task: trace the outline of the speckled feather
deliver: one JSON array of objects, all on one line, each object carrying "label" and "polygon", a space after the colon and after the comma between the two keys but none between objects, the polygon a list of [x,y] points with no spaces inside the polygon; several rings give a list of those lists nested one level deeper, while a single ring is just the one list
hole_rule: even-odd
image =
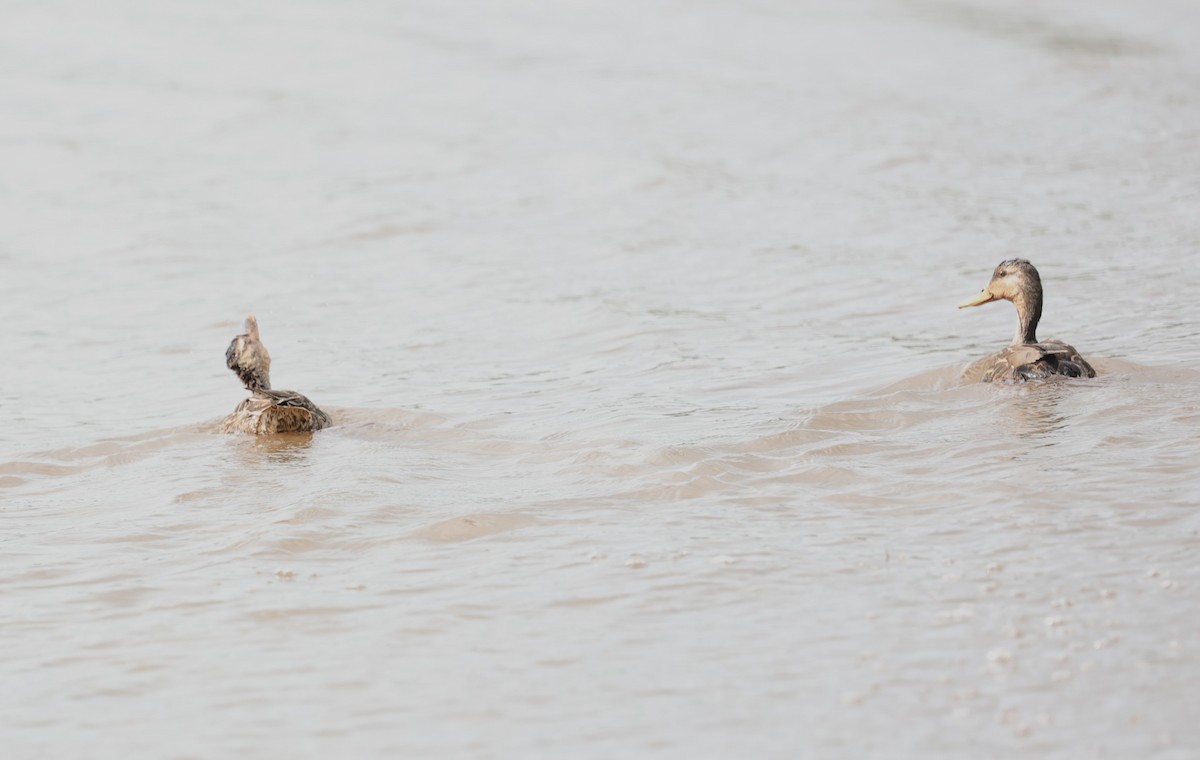
[{"label": "speckled feather", "polygon": [[1095,371],[1073,346],[1057,340],[1038,341],[1035,331],[1042,315],[1043,291],[1040,276],[1036,268],[1026,259],[1007,259],[997,266],[987,287],[976,297],[963,304],[959,308],[976,306],[998,300],[1010,300],[1016,308],[1018,317],[1018,328],[1011,344],[998,352],[973,363],[964,373],[969,377],[979,377],[982,382],[1021,382],[1057,376],[1090,378],[1095,376]]},{"label": "speckled feather", "polygon": [[245,332],[232,340],[226,352],[226,363],[253,395],[240,403],[233,413],[222,421],[221,431],[227,433],[237,432],[258,435],[288,432],[313,432],[332,425],[331,418],[303,395],[294,391],[270,389],[270,356],[259,338],[258,324],[253,314],[245,320]]},{"label": "speckled feather", "polygon": [[1034,344],[1011,345],[994,354],[976,362],[967,371],[966,375],[973,376],[979,372],[981,382],[1020,382],[1057,376],[1076,377],[1095,377],[1095,371],[1080,355],[1074,347],[1057,340],[1047,340]]},{"label": "speckled feather", "polygon": [[292,391],[255,391],[253,396],[242,401],[231,415],[224,419],[221,426],[221,433],[244,433],[256,435],[266,435],[288,432],[313,432],[331,426],[331,418],[303,395]]}]

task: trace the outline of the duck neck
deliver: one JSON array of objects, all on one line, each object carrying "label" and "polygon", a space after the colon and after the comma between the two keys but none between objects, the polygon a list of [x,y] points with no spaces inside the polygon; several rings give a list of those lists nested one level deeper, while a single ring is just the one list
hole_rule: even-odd
[{"label": "duck neck", "polygon": [[1036,331],[1042,312],[1042,298],[1040,290],[1031,290],[1018,294],[1013,300],[1018,313],[1018,326],[1013,341],[1013,345],[1024,344],[1033,344],[1038,342]]},{"label": "duck neck", "polygon": [[236,371],[246,388],[251,391],[270,390],[269,375],[260,370],[243,367],[238,367]]}]

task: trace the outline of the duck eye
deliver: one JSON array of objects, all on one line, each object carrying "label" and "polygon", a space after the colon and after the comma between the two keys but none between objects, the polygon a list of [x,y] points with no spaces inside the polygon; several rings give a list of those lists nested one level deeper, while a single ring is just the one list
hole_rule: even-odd
[{"label": "duck eye", "polygon": [[997,273],[996,277],[1003,277],[1007,276],[1007,272],[1002,270],[998,272]]}]

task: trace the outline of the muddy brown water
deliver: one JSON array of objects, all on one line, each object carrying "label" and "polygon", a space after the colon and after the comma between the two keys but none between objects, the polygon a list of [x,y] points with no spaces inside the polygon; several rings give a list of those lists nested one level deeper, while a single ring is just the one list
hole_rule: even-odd
[{"label": "muddy brown water", "polygon": [[[98,6],[75,2],[10,3],[0,30],[0,314],[5,328],[0,390],[0,729],[5,757],[1196,757],[1199,752],[1200,359],[1194,252],[1200,247],[1196,6],[1183,2],[572,3],[276,2],[201,8],[122,0]],[[1009,303],[956,312],[1002,258],[1024,254],[1040,267],[1048,296],[1041,334],[1071,341],[1101,372],[1097,379],[995,387],[964,381],[962,367],[1008,341],[1016,318]],[[243,396],[222,355],[246,311],[258,314],[277,386],[302,390],[338,422],[316,436],[222,437],[215,425]]]}]

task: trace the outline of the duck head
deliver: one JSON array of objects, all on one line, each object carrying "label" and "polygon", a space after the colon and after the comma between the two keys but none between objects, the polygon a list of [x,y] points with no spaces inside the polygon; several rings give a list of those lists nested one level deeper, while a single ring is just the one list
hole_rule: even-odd
[{"label": "duck head", "polygon": [[235,372],[249,390],[270,390],[269,372],[271,360],[266,348],[260,341],[258,324],[254,315],[250,314],[245,319],[244,328],[245,332],[236,336],[231,342],[226,352],[226,362],[228,367]]},{"label": "duck head", "polygon": [[1010,300],[1018,311],[1018,328],[1012,344],[1037,344],[1036,329],[1042,313],[1042,287],[1038,270],[1026,259],[1010,259],[1002,262],[996,267],[988,286],[975,297],[959,305],[960,309],[984,304],[996,300]]}]

